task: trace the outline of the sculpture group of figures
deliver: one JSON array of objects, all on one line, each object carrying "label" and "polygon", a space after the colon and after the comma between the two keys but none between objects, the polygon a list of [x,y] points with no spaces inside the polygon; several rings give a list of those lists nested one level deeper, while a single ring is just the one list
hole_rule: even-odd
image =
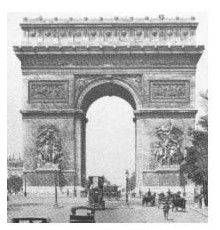
[{"label": "sculpture group of figures", "polygon": [[62,151],[61,138],[59,137],[59,133],[58,129],[55,126],[52,125],[48,126],[44,126],[40,127],[36,142],[36,149],[38,158],[37,163],[38,161],[38,167],[41,167],[47,164],[60,164],[61,161],[63,156]]},{"label": "sculpture group of figures", "polygon": [[161,126],[156,129],[156,135],[159,140],[160,141],[155,142],[153,146],[153,155],[155,156],[155,160],[160,164],[158,165],[174,165],[179,164],[182,159],[183,155],[182,150],[183,133],[179,128],[174,126],[170,121],[166,124]]},{"label": "sculpture group of figures", "polygon": [[186,207],[186,199],[182,197],[181,196],[181,192],[173,193],[172,194],[170,190],[168,190],[167,194],[163,193],[159,193],[157,197],[157,194],[155,193],[151,193],[150,189],[143,197],[142,200],[142,205],[145,206],[155,206],[157,203],[158,208],[163,207],[166,205],[170,205],[168,206],[172,208],[172,212],[174,210],[178,211],[179,207],[182,211],[185,211]]}]

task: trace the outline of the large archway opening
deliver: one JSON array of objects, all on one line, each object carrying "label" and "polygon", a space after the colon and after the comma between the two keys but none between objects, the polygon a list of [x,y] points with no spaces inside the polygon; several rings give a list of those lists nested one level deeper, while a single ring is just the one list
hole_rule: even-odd
[{"label": "large archway opening", "polygon": [[134,172],[135,168],[135,125],[133,121],[133,110],[129,103],[119,97],[113,96],[111,97],[105,96],[92,103],[87,112],[86,116],[88,120],[86,128],[86,176],[97,175],[104,175],[106,179],[112,183],[120,186],[124,186],[125,180],[125,170],[129,170],[129,172]]},{"label": "large archway opening", "polygon": [[[133,121],[134,116],[133,111],[139,107],[140,102],[135,91],[126,83],[117,79],[105,79],[103,80],[95,81],[86,87],[82,92],[78,99],[77,108],[81,110],[88,120],[87,123],[85,117],[80,118],[82,126],[81,136],[75,140],[81,140],[76,143],[77,157],[80,153],[79,151],[81,148],[81,172],[81,186],[85,185],[86,178],[89,176],[96,175],[104,176],[113,183],[119,185],[124,185],[125,179],[125,170],[129,170],[132,174],[137,169],[135,152],[136,154],[136,137],[135,124]],[[81,130],[79,120],[76,123],[76,136],[80,134],[79,130]]]}]

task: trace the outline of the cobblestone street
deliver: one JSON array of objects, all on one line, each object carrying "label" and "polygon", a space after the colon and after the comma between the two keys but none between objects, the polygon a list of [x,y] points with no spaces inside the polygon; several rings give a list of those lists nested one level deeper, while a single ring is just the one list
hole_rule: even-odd
[{"label": "cobblestone street", "polygon": [[[128,207],[123,199],[119,201],[111,200],[113,201],[106,201],[106,210],[102,211],[96,211],[95,217],[96,223],[117,223],[121,222],[128,223],[160,223],[167,222],[171,223],[175,222],[180,223],[204,223],[208,222],[208,215],[201,212],[197,210],[193,204],[188,203],[187,207],[186,212],[182,212],[170,211],[169,220],[165,221],[163,217],[163,211],[157,207],[141,207],[141,199],[137,198],[131,200]],[[48,196],[42,196],[38,197],[32,195],[26,198],[19,196],[12,196],[8,202],[8,222],[11,222],[11,218],[16,217],[49,217],[52,222],[61,223],[68,223],[69,221],[70,210],[72,206],[85,205],[87,200],[85,199],[81,199],[77,201],[72,198],[63,197],[59,197],[59,208],[53,208],[54,197],[52,195]]]}]

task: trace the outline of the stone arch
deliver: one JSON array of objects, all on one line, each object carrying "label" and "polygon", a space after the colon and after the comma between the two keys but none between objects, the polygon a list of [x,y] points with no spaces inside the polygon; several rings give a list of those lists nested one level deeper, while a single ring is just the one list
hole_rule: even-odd
[{"label": "stone arch", "polygon": [[[76,107],[77,111],[75,118],[75,144],[76,168],[76,174],[77,178],[76,181],[78,181],[77,185],[84,187],[86,179],[86,147],[85,149],[86,143],[86,120],[87,122],[86,115],[87,111],[91,104],[101,97],[108,96],[117,96],[127,101],[130,105],[134,111],[139,110],[141,105],[141,102],[139,96],[130,85],[123,81],[119,79],[114,79],[110,78],[110,79],[97,79],[91,82],[84,88],[79,96],[76,101]],[[135,126],[135,143],[136,141],[136,124]],[[135,155],[136,153],[136,145],[135,147]]]},{"label": "stone arch", "polygon": [[[152,147],[155,141],[155,130],[171,119],[174,123],[181,124],[181,128],[184,132],[184,140],[188,142],[187,128],[195,126],[195,87],[196,67],[204,49],[204,46],[196,46],[195,39],[197,24],[193,19],[162,20],[158,23],[145,20],[108,20],[99,22],[95,20],[88,23],[72,20],[68,21],[30,20],[26,18],[20,26],[24,32],[24,42],[19,46],[14,46],[14,51],[21,62],[23,79],[22,110],[24,157],[24,170],[34,170],[35,160],[33,156],[35,139],[37,134],[38,126],[50,124],[57,125],[61,133],[63,144],[62,148],[70,160],[68,166],[70,182],[78,186],[82,185],[85,180],[85,141],[86,111],[94,100],[106,95],[115,95],[123,98],[134,108],[135,136],[135,161],[136,187],[141,190],[143,186],[168,186],[181,185],[179,169],[170,167],[166,168],[157,167],[152,157]],[[92,33],[100,28],[101,33],[97,44],[88,38],[88,34]],[[109,33],[109,27],[113,27],[117,34],[114,39],[104,39],[107,32]],[[162,39],[158,40],[156,35],[149,42],[149,37],[139,35],[155,33],[151,30],[156,30]],[[129,35],[128,39],[123,40],[119,31]],[[68,35],[78,33],[81,37],[77,40]],[[47,30],[48,38],[45,42],[42,29]],[[171,30],[178,40],[173,41],[173,36],[168,36]],[[184,39],[179,31],[184,28]],[[64,34],[63,27],[70,32]],[[39,78],[32,78],[33,75],[39,75]],[[53,31],[57,36],[50,36]],[[37,44],[41,39],[42,45]],[[164,33],[164,28],[169,33]]]},{"label": "stone arch", "polygon": [[85,88],[81,93],[77,99],[76,104],[76,108],[81,110],[85,113],[86,113],[90,105],[99,98],[105,96],[117,96],[127,101],[131,106],[134,110],[136,110],[140,109],[141,105],[141,101],[139,97],[132,87],[125,82],[121,80],[117,79],[103,79],[99,80],[96,80],[92,82],[88,85]]}]

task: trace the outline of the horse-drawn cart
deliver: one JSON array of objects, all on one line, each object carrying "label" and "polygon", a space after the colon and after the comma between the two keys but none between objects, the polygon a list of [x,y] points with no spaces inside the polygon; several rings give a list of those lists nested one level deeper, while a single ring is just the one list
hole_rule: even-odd
[{"label": "horse-drawn cart", "polygon": [[182,211],[185,211],[186,209],[186,202],[185,198],[179,197],[173,197],[172,202],[172,211],[175,209],[177,212],[180,207]]},{"label": "horse-drawn cart", "polygon": [[155,206],[156,200],[156,194],[150,195],[152,194],[147,194],[143,196],[142,202],[142,206],[146,205],[146,206],[150,204],[150,206]]},{"label": "horse-drawn cart", "polygon": [[171,208],[172,208],[172,212],[174,210],[178,211],[178,210],[180,207],[182,211],[185,211],[186,207],[186,199],[180,196],[180,195],[179,191],[178,193],[173,193],[173,194],[171,193],[167,195],[167,196],[163,193],[158,194],[158,208],[163,207],[164,204],[168,202]]}]

